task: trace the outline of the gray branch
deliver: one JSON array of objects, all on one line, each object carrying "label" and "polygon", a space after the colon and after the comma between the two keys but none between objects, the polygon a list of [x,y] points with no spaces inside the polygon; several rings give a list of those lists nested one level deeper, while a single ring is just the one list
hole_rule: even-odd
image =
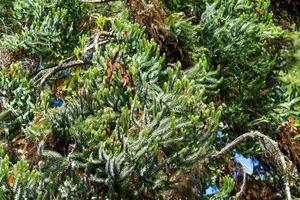
[{"label": "gray branch", "polygon": [[245,141],[249,138],[253,138],[251,139],[257,140],[263,143],[267,143],[274,148],[274,153],[275,153],[274,157],[276,164],[280,166],[283,171],[284,180],[285,194],[287,200],[292,200],[288,175],[287,165],[284,156],[280,150],[277,142],[276,142],[267,136],[257,131],[251,131],[240,136],[227,145],[218,152],[211,157],[213,158],[217,158],[223,155],[229,151],[231,149],[237,145]]},{"label": "gray branch", "polygon": [[[34,77],[33,79],[35,83],[40,83],[38,84],[42,87],[47,80],[48,79],[59,71],[62,70],[69,68],[78,66],[83,65],[91,64],[90,62],[81,60],[73,60],[75,56],[71,56],[63,61],[60,64],[53,67],[41,69]],[[95,51],[97,51],[100,45],[104,45],[108,43],[110,40],[108,39],[104,40],[100,40],[99,41],[100,37],[109,38],[115,38],[117,34],[110,32],[105,31],[101,31],[96,33],[93,37],[94,41],[91,45],[84,49],[84,52],[91,51],[89,50],[95,49]]]},{"label": "gray branch", "polygon": [[245,193],[246,187],[247,176],[246,172],[242,166],[243,175],[243,179],[241,187],[239,192],[236,194],[235,199],[237,199],[237,200],[241,198],[241,196]]}]

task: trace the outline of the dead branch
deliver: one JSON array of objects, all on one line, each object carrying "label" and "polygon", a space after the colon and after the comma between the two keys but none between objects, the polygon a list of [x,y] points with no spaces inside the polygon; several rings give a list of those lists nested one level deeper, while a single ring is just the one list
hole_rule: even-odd
[{"label": "dead branch", "polygon": [[68,68],[75,67],[80,65],[84,65],[88,64],[88,62],[80,60],[75,60],[77,61],[71,61],[57,66],[48,71],[48,72],[43,78],[40,82],[40,85],[43,86],[47,79],[57,72],[61,70],[67,69]]},{"label": "dead branch", "polygon": [[[39,83],[40,87],[43,86],[46,81],[52,76],[59,71],[62,70],[69,68],[78,66],[83,65],[91,64],[91,62],[84,60],[73,60],[75,56],[72,56],[62,61],[61,64],[57,65],[53,67],[45,68],[42,69],[36,73],[35,74],[33,79],[35,83]],[[91,45],[86,48],[85,48],[83,52],[87,52],[94,48],[96,52],[97,51],[100,45],[104,45],[108,43],[110,41],[109,39],[105,39],[103,40],[102,38],[109,38],[107,37],[115,38],[117,34],[105,31],[100,31],[91,37],[95,40],[94,41]],[[101,40],[99,40],[100,38],[101,37]]]},{"label": "dead branch", "polygon": [[211,157],[213,158],[217,158],[223,155],[237,145],[245,141],[249,138],[259,141],[262,143],[268,143],[269,147],[272,147],[273,149],[274,154],[273,154],[276,165],[280,166],[284,178],[285,194],[287,200],[292,200],[289,181],[287,165],[283,154],[280,150],[277,142],[276,142],[267,136],[257,131],[251,131],[240,136],[227,145],[218,152]]},{"label": "dead branch", "polygon": [[235,199],[237,199],[237,200],[241,198],[241,197],[245,192],[246,186],[247,176],[246,172],[242,166],[243,176],[243,181],[239,192],[236,194]]}]

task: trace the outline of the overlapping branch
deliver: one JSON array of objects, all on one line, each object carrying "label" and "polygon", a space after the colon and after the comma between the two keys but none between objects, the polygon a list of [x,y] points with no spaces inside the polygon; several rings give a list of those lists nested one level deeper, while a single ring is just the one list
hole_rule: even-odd
[{"label": "overlapping branch", "polygon": [[[217,158],[225,154],[237,145],[245,141],[249,138],[252,139],[259,141],[264,144],[267,143],[269,147],[273,148],[275,164],[281,168],[282,170],[283,177],[285,190],[285,195],[287,200],[292,200],[290,189],[287,166],[286,161],[283,154],[279,148],[278,143],[273,140],[267,136],[257,131],[253,131],[246,133],[238,137],[230,143],[223,148],[218,152],[211,157],[213,158]],[[239,196],[240,194],[236,195]]]},{"label": "overlapping branch", "polygon": [[[84,59],[86,60],[74,60],[74,56],[72,56],[62,61],[61,64],[55,65],[57,66],[42,69],[35,74],[33,80],[33,81],[41,87],[42,87],[49,78],[54,75],[58,72],[66,69],[79,66],[83,66],[91,64],[91,61]],[[83,52],[87,52],[93,49],[97,51],[100,45],[105,45],[111,40],[107,38],[115,38],[117,34],[105,31],[101,31],[96,33],[92,36],[90,40],[93,41],[89,46],[85,48]]]},{"label": "overlapping branch", "polygon": [[243,168],[242,166],[243,175],[243,179],[241,187],[239,192],[235,195],[235,199],[238,199],[236,200],[240,199],[245,192],[246,188],[247,176],[246,172]]}]

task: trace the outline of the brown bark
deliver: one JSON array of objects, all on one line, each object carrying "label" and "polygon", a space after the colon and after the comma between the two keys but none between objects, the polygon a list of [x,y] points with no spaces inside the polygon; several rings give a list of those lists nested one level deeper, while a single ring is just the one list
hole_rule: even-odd
[{"label": "brown bark", "polygon": [[131,21],[135,22],[145,27],[145,31],[149,38],[152,38],[160,45],[162,52],[167,54],[167,62],[174,63],[179,60],[182,64],[183,68],[191,67],[192,61],[188,52],[188,51],[181,47],[180,46],[177,39],[171,35],[168,27],[166,23],[167,15],[163,5],[160,4],[157,0],[153,0],[151,4],[147,4],[145,0],[127,0],[127,8],[128,8]]}]

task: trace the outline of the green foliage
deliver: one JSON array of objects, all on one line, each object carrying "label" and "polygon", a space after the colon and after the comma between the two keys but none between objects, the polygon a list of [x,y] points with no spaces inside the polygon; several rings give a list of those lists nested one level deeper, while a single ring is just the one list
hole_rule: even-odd
[{"label": "green foliage", "polygon": [[179,41],[179,45],[184,48],[190,51],[195,51],[197,47],[197,35],[199,28],[199,26],[195,25],[192,24],[191,19],[185,19],[183,15],[183,13],[175,13],[168,16],[167,23],[169,27],[171,34]]},{"label": "green foliage", "polygon": [[163,0],[163,1],[167,8],[174,12],[180,12],[191,13],[200,18],[201,14],[205,9],[206,4],[206,0]]},{"label": "green foliage", "polygon": [[258,125],[258,119],[266,119],[271,121],[270,116],[266,116],[282,101],[282,93],[278,88],[281,84],[276,75],[282,68],[276,64],[280,61],[280,53],[273,44],[278,39],[282,37],[283,31],[272,23],[272,14],[267,11],[269,5],[269,1],[258,1],[255,4],[247,1],[220,1],[208,5],[201,18],[201,29],[200,43],[207,49],[208,61],[213,66],[221,66],[221,75],[223,78],[220,94],[224,104],[224,118],[228,126],[235,132],[243,132],[253,129],[253,124]]},{"label": "green foliage", "polygon": [[[291,69],[291,48],[284,36],[284,31],[273,23],[273,15],[270,11],[270,1],[252,1],[242,0],[238,1],[234,0],[226,1],[221,0],[217,1],[202,1],[204,8],[198,5],[198,9],[202,11],[200,15],[194,14],[196,18],[191,25],[200,25],[199,29],[194,31],[199,39],[197,44],[198,48],[193,53],[195,58],[204,57],[207,61],[206,74],[212,74],[213,78],[211,82],[203,82],[208,90],[213,89],[208,94],[208,100],[216,102],[223,106],[222,119],[224,131],[230,139],[234,139],[239,135],[249,130],[258,129],[266,134],[274,136],[282,125],[291,116],[298,118],[299,114],[299,94],[297,91],[298,74],[299,70],[298,63]],[[188,1],[164,1],[169,9],[176,12],[184,12],[187,17],[196,9],[192,7],[198,2],[193,3]],[[244,151],[253,153],[257,147],[252,144],[243,148]],[[191,77],[197,72],[189,69]],[[186,31],[183,35],[188,35]],[[194,46],[194,42],[189,45]],[[178,31],[182,30],[178,27]],[[297,45],[293,48],[297,49]],[[287,75],[287,68],[289,72]]]},{"label": "green foliage", "polygon": [[222,182],[223,180],[223,184],[219,191],[214,195],[212,199],[217,199],[229,197],[231,192],[233,191],[235,185],[235,181],[229,176],[225,176],[224,178],[223,176]]},{"label": "green foliage", "polygon": [[[206,75],[200,76],[207,80],[201,80],[209,92],[209,100],[215,99],[219,99],[219,103],[224,106],[223,118],[226,125],[234,133],[255,129],[262,124],[269,123],[263,131],[270,133],[275,131],[282,122],[288,118],[287,115],[279,117],[277,108],[285,101],[284,92],[281,80],[278,75],[281,72],[285,74],[286,66],[288,57],[284,58],[286,55],[285,50],[281,51],[277,44],[279,40],[282,40],[284,32],[281,28],[273,24],[273,15],[268,10],[270,5],[270,1],[256,1],[255,3],[247,0],[238,1],[234,0],[226,1],[221,0],[213,2],[209,1],[193,2],[165,1],[169,9],[177,11],[184,11],[187,16],[195,11],[195,5],[201,12],[199,19],[189,21],[183,17],[179,18],[177,13],[174,13],[169,16],[169,22],[170,32],[180,41],[187,46],[190,52],[193,56],[195,65],[204,58],[207,66],[205,70]],[[189,70],[192,78],[196,73],[195,67]],[[283,50],[287,44],[281,43]],[[234,139],[235,134],[232,135]]]},{"label": "green foliage", "polygon": [[0,11],[1,9],[0,18],[0,35],[10,32],[11,30],[10,26],[12,22],[9,17],[12,14],[11,9],[12,5],[12,1],[1,0],[0,3]]},{"label": "green foliage", "polygon": [[[54,152],[46,151],[42,154],[46,161],[44,171],[46,176],[50,176],[53,185],[59,181],[54,178],[63,174],[67,174],[67,185],[76,184],[71,186],[60,186],[62,191],[68,190],[65,188],[81,187],[73,181],[72,175],[78,170],[87,175],[93,184],[89,188],[90,193],[84,195],[103,198],[112,195],[119,198],[123,197],[138,198],[146,190],[153,190],[157,197],[162,196],[160,192],[171,183],[172,174],[178,170],[183,169],[188,171],[190,165],[203,159],[211,151],[209,147],[214,138],[214,132],[218,126],[221,110],[215,108],[213,104],[207,105],[203,103],[203,93],[204,89],[200,82],[192,81],[177,69],[164,68],[164,57],[160,56],[159,47],[152,41],[147,40],[139,26],[124,21],[114,20],[112,29],[116,30],[117,40],[102,47],[93,55],[93,66],[86,70],[75,70],[70,86],[74,90],[78,90],[78,95],[72,96],[72,100],[65,101],[64,105],[56,109],[47,111],[47,116],[52,125],[52,130],[60,137],[68,138],[75,142],[75,149],[65,158]],[[125,36],[121,37],[125,23],[127,32]],[[97,194],[99,187],[102,191]]]},{"label": "green foliage", "polygon": [[4,36],[4,37],[1,43],[6,48],[14,50],[22,48],[31,53],[38,55],[47,61],[56,58],[60,58],[68,53],[74,46],[77,42],[79,36],[84,29],[84,21],[83,23],[84,10],[80,0],[69,0],[65,1],[59,0],[43,1],[45,0],[23,1],[18,1],[18,0],[13,3],[13,8],[12,13],[14,14],[13,19],[14,20],[24,24],[21,31],[16,34]]},{"label": "green foliage", "polygon": [[219,88],[223,81],[223,77],[219,78],[220,70],[220,66],[218,66],[216,70],[212,70],[211,66],[209,64],[205,55],[203,54],[202,53],[200,58],[196,58],[194,59],[198,59],[197,63],[191,68],[185,71],[185,73],[190,79],[194,80],[199,84],[205,87],[205,91],[206,93],[211,95],[216,94],[219,92]]},{"label": "green foliage", "polygon": [[9,160],[9,156],[4,153],[4,151],[1,145],[0,148],[0,181],[1,185],[0,190],[0,199],[25,199],[22,197],[31,198],[36,198],[40,195],[39,190],[40,177],[41,178],[39,171],[29,169],[29,163],[25,161],[19,161],[13,165]]},{"label": "green foliage", "polygon": [[33,85],[29,79],[29,74],[18,64],[13,64],[7,69],[2,67],[0,74],[0,92],[1,104],[3,112],[0,113],[0,124],[2,129],[3,127],[6,134],[10,134],[17,126],[24,125],[33,119],[33,115],[34,101],[34,89]]},{"label": "green foliage", "polygon": [[[125,7],[130,1],[117,1],[87,5],[79,0],[17,0],[10,2],[0,0],[0,8],[5,9],[0,15],[5,25],[0,25],[1,45],[10,50],[19,63],[0,68],[0,141],[9,147],[9,157],[0,147],[0,199],[185,199],[195,194],[195,198],[207,198],[204,193],[207,179],[215,182],[219,189],[211,199],[230,198],[237,192],[237,181],[224,174],[232,172],[232,160],[213,160],[216,150],[243,133],[252,130],[258,130],[275,139],[284,121],[290,120],[291,129],[296,133],[299,122],[299,38],[297,34],[285,34],[284,30],[273,23],[273,14],[269,11],[270,1],[231,0],[163,1],[161,5],[156,1],[146,1],[145,20],[159,20],[158,24],[167,25],[158,29],[146,22],[142,24],[163,32],[156,35],[163,42],[166,35],[171,35],[170,45],[179,45],[179,51],[187,51],[193,63],[189,67],[181,63],[167,63],[179,58],[169,59],[170,53],[165,51],[143,31],[149,29],[128,21]],[[247,143],[234,151],[258,155],[259,147]],[[19,161],[14,152],[35,155],[27,161]],[[166,6],[166,13],[147,12],[157,6]],[[276,181],[281,177],[274,171],[265,178]],[[215,137],[218,130],[223,130],[224,136]],[[186,189],[193,192],[182,192],[182,188]],[[26,141],[17,141],[26,136]],[[283,149],[290,149],[280,144]],[[269,162],[262,165],[269,167]],[[43,85],[38,81],[44,79]],[[292,123],[293,116],[297,121]],[[177,197],[177,189],[181,196]],[[294,47],[290,44],[293,39]]]},{"label": "green foliage", "polygon": [[288,73],[281,73],[280,79],[285,83],[286,91],[285,96],[286,94],[287,102],[284,103],[280,105],[279,111],[277,111],[287,116],[291,116],[296,117],[296,121],[298,125],[300,122],[300,115],[299,111],[300,107],[300,73],[299,69],[300,63],[300,37],[299,33],[292,33],[288,35],[292,40],[294,43],[294,50],[292,55],[294,59],[293,65],[288,71]]}]

